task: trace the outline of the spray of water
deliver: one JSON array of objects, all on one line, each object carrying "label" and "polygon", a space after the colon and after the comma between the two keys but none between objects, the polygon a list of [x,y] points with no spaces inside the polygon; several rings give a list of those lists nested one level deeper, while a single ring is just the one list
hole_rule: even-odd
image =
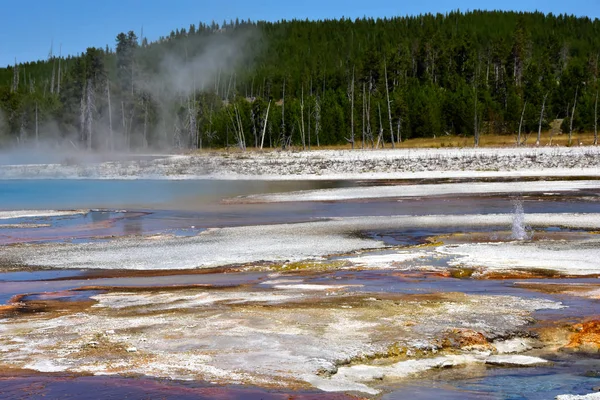
[{"label": "spray of water", "polygon": [[532,235],[531,228],[525,224],[525,215],[523,207],[522,199],[515,199],[512,201],[513,209],[513,213],[512,230],[511,239],[516,240],[526,240],[531,239]]}]

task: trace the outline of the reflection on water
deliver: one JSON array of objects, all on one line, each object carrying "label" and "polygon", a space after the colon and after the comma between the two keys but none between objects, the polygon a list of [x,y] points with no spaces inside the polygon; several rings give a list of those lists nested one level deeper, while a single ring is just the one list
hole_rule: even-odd
[{"label": "reflection on water", "polygon": [[479,399],[541,400],[552,399],[561,394],[586,394],[595,392],[594,388],[600,385],[600,378],[589,376],[597,372],[600,360],[586,359],[573,356],[563,355],[559,357],[550,359],[553,363],[552,367],[520,368],[483,368],[479,371],[469,371],[474,372],[471,377],[458,371],[441,372],[433,379],[419,381],[419,385],[410,385],[394,389],[382,398],[386,400],[408,399],[481,400]]},{"label": "reflection on water", "polygon": [[350,186],[353,182],[337,181],[261,181],[173,180],[0,180],[0,209],[39,209],[118,208],[137,208],[198,210],[208,203],[217,203],[221,198],[243,195]]},{"label": "reflection on water", "polygon": [[248,386],[240,387],[232,386],[220,387],[194,382],[169,381],[140,378],[127,378],[92,376],[79,376],[60,375],[50,376],[32,375],[4,376],[0,375],[0,397],[4,399],[78,399],[82,400],[115,399],[143,400],[152,399],[179,400],[230,400],[237,399],[260,400],[279,400],[296,399],[300,400],[335,399],[348,399],[352,397],[339,394],[316,393],[309,391],[305,392],[281,391],[267,390]]}]

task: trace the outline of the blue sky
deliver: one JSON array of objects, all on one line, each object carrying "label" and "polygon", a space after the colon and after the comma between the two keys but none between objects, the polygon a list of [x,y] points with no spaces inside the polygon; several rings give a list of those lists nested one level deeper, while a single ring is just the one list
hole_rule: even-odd
[{"label": "blue sky", "polygon": [[114,39],[119,32],[133,30],[139,33],[143,25],[144,35],[152,41],[176,28],[187,27],[192,23],[216,21],[220,23],[225,19],[277,20],[282,19],[317,19],[346,17],[411,15],[429,12],[445,12],[453,10],[494,9],[563,13],[600,18],[600,0],[374,0],[169,0],[33,0],[25,2],[3,0],[3,16],[0,26],[0,66],[12,64],[15,58],[20,62],[47,58],[52,41],[56,53],[62,43],[62,55],[80,53],[88,47],[114,46]]}]

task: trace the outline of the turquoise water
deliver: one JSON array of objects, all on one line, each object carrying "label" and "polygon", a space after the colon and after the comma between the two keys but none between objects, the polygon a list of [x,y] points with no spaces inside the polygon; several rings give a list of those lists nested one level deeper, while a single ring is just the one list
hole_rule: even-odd
[{"label": "turquoise water", "polygon": [[[0,180],[0,210],[101,208],[110,209],[149,209],[205,211],[208,204],[216,204],[222,199],[245,195],[355,186],[362,185],[361,181],[260,181],[184,180],[29,180]],[[372,199],[368,201],[326,202],[317,202],[302,204],[269,205],[270,209],[283,209],[288,215],[291,208],[296,215],[316,210],[327,209],[326,214],[331,216],[348,215],[415,214],[447,214],[513,212],[508,196],[468,196],[406,199],[400,203],[393,199]],[[600,202],[581,201],[575,193],[563,196],[524,198],[525,212],[600,212]],[[235,205],[228,205],[227,209],[236,210]]]},{"label": "turquoise water", "polygon": [[187,181],[167,180],[0,180],[0,210],[23,209],[36,209],[109,208],[130,207],[143,208],[161,208],[165,209],[194,207],[195,203],[205,203],[227,197],[257,193],[273,192],[330,187],[340,187],[344,183],[318,182],[276,182],[242,181],[192,180]]}]

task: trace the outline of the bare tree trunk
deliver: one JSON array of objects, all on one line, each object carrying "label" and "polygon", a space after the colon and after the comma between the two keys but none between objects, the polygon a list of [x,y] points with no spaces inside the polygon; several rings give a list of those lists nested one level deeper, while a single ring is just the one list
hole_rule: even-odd
[{"label": "bare tree trunk", "polygon": [[[309,152],[311,148],[311,116],[310,101],[309,103],[309,107],[307,111],[307,125],[308,147]],[[309,99],[312,98],[312,94],[311,92]]]},{"label": "bare tree trunk", "polygon": [[366,94],[365,96],[366,91],[365,87],[365,83],[363,83],[363,87],[362,106],[362,142],[361,146],[363,150],[365,146],[365,124],[366,104]]},{"label": "bare tree trunk", "polygon": [[54,58],[53,62],[53,66],[51,79],[50,92],[52,94],[54,93],[55,81],[56,64],[56,60]]},{"label": "bare tree trunk", "polygon": [[351,95],[351,146],[354,150],[355,142],[354,119],[354,97],[355,97],[354,93],[355,89],[355,77],[354,66],[353,68],[352,82]]},{"label": "bare tree trunk", "polygon": [[123,136],[126,140],[127,144],[129,143],[128,136],[127,128],[126,124],[126,120],[124,106],[124,101],[121,101],[122,121]]},{"label": "bare tree trunk", "polygon": [[576,91],[575,98],[571,114],[569,132],[568,145],[571,146],[572,142],[573,121],[574,119],[576,106],[577,102],[578,92],[578,88],[577,86]]},{"label": "bare tree trunk", "polygon": [[85,114],[87,137],[87,146],[89,152],[92,148],[93,134],[93,111],[95,107],[94,104],[94,100],[93,85],[91,79],[88,79],[87,83],[86,98],[86,116]]},{"label": "bare tree trunk", "polygon": [[401,120],[402,122],[401,116],[398,120],[397,129],[397,135],[398,143],[400,143],[402,142],[401,133]]},{"label": "bare tree trunk", "polygon": [[62,44],[60,44],[59,50],[58,67],[57,86],[57,94],[60,94],[61,86],[61,66],[62,48]]},{"label": "bare tree trunk", "polygon": [[286,143],[287,141],[285,131],[285,78],[283,82],[282,93],[282,120],[281,131],[282,149],[286,149]]},{"label": "bare tree trunk", "polygon": [[597,121],[597,117],[598,97],[598,92],[597,90],[595,102],[594,117],[594,145],[595,147],[598,143],[598,138]]},{"label": "bare tree trunk", "polygon": [[110,151],[114,151],[114,141],[112,123],[112,112],[111,103],[110,86],[110,82],[108,78],[106,81],[106,86],[108,107],[109,127],[109,147]]},{"label": "bare tree trunk", "polygon": [[238,143],[239,148],[244,151],[246,150],[246,146],[245,139],[243,131],[243,126],[240,113],[238,107],[234,103],[234,108],[237,125],[237,129],[235,126],[235,122],[234,124],[234,128],[236,128],[236,132]]},{"label": "bare tree trunk", "polygon": [[188,133],[189,141],[191,148],[197,148],[197,113],[196,109],[195,94],[194,96],[194,100],[188,98],[188,111],[189,129]]},{"label": "bare tree trunk", "polygon": [[259,117],[260,116],[256,115],[254,107],[251,107],[250,111],[250,115],[252,126],[252,131],[254,139],[254,146],[257,150],[259,147],[258,143],[259,139],[259,135],[257,125],[258,122],[260,122]]},{"label": "bare tree trunk", "polygon": [[319,96],[317,95],[315,103],[315,133],[317,145],[317,147],[320,147],[319,136],[320,127],[321,115],[321,109],[320,105]]},{"label": "bare tree trunk", "polygon": [[384,148],[385,147],[383,135],[383,129],[382,120],[381,107],[380,103],[378,103],[379,121],[380,125],[379,126],[379,132],[377,142],[377,146],[375,147],[379,148],[380,143],[382,148]]},{"label": "bare tree trunk", "polygon": [[86,124],[86,107],[87,109],[86,102],[86,83],[83,88],[81,97],[80,106],[80,141],[83,142],[86,140],[86,130],[85,132],[86,127],[85,122]]},{"label": "bare tree trunk", "polygon": [[36,144],[36,148],[39,144],[39,138],[38,119],[38,104],[36,100],[35,107],[35,128]]},{"label": "bare tree trunk", "polygon": [[301,132],[301,141],[302,139],[303,150],[307,149],[306,148],[305,137],[304,115],[304,98],[303,85],[302,87],[302,91],[300,108],[301,112],[301,124],[300,128]]},{"label": "bare tree trunk", "polygon": [[527,103],[525,100],[521,116],[520,121],[518,132],[517,141],[517,147],[521,146],[521,137],[522,125],[524,117],[525,110]]},{"label": "bare tree trunk", "polygon": [[544,97],[541,111],[538,129],[538,133],[536,142],[536,146],[538,146],[540,145],[541,135],[542,125],[545,109],[545,105],[548,95],[548,93],[546,93],[546,94]]},{"label": "bare tree trunk", "polygon": [[148,110],[147,102],[145,100],[144,102],[144,125],[143,132],[144,146],[145,150],[148,146],[147,130]]},{"label": "bare tree trunk", "polygon": [[375,148],[375,143],[373,135],[373,130],[370,119],[371,113],[371,90],[369,90],[367,106],[366,114],[367,116],[367,136],[371,143],[371,149]]},{"label": "bare tree trunk", "polygon": [[134,92],[134,63],[132,60],[131,67],[131,95],[133,98]]},{"label": "bare tree trunk", "polygon": [[18,91],[19,83],[19,69],[17,64],[16,57],[15,60],[13,70],[13,77],[12,92],[16,92]]},{"label": "bare tree trunk", "polygon": [[474,143],[474,147],[478,147],[480,142],[478,120],[478,101],[477,88],[475,83],[474,92]]},{"label": "bare tree trunk", "polygon": [[229,96],[233,80],[233,75],[234,74],[230,75],[230,78],[226,94],[226,100],[229,100]]},{"label": "bare tree trunk", "polygon": [[271,100],[269,100],[268,106],[267,108],[266,115],[263,126],[262,133],[260,149],[263,149],[265,134],[266,132],[268,119],[271,102]]},{"label": "bare tree trunk", "polygon": [[390,131],[391,138],[392,148],[395,148],[393,127],[392,123],[391,108],[391,104],[389,94],[388,80],[387,69],[387,65],[384,61],[385,81],[387,102]]}]

